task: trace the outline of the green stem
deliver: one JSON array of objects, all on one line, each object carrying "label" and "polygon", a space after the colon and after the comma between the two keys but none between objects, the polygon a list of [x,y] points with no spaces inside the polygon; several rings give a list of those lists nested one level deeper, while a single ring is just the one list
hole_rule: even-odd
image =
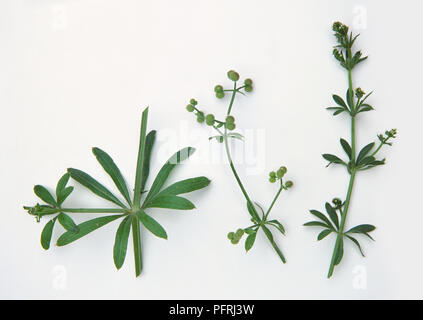
[{"label": "green stem", "polygon": [[[355,167],[356,153],[356,146],[355,123],[355,118],[352,114],[351,119],[351,156],[352,166],[350,174],[350,179],[343,211],[341,216],[341,220],[333,253],[327,277],[330,278],[333,273],[338,253],[338,249],[343,238],[343,233],[346,221],[346,219],[352,194],[355,178],[356,171]],[[354,101],[353,92],[352,73],[349,69],[348,74],[349,92],[351,97],[351,101]]]},{"label": "green stem", "polygon": [[280,181],[281,185],[271,204],[266,213],[264,219],[264,221],[266,221],[269,214],[278,198],[280,194],[284,188],[282,181],[282,178]]},{"label": "green stem", "polygon": [[92,214],[101,213],[128,213],[128,209],[118,208],[119,209],[103,208],[61,208],[62,213],[63,212],[74,213],[94,213]]},{"label": "green stem", "polygon": [[134,252],[135,268],[135,272],[137,278],[141,273],[142,269],[142,247],[141,238],[140,223],[137,217],[135,215],[132,221],[132,228],[133,242]]}]

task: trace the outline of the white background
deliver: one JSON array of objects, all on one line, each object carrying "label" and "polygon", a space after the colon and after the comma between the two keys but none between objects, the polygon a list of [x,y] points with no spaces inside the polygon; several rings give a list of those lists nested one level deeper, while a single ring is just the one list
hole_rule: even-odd
[{"label": "white background", "polygon": [[[0,137],[1,151],[0,298],[68,298],[207,299],[268,299],[319,298],[328,299],[423,298],[421,287],[423,283],[421,185],[421,121],[423,113],[421,99],[421,5],[419,1],[169,1],[16,0],[0,2],[0,102],[1,110]],[[112,250],[117,221],[70,245],[44,252],[38,241],[44,223],[39,224],[22,209],[22,204],[36,204],[33,185],[41,184],[54,188],[59,177],[71,166],[87,171],[113,189],[113,184],[92,156],[90,148],[97,145],[110,153],[132,186],[136,159],[141,111],[146,105],[150,106],[149,128],[159,129],[159,140],[153,156],[153,172],[157,172],[165,158],[180,147],[191,145],[199,149],[190,164],[177,169],[171,180],[205,174],[213,180],[209,188],[189,196],[199,209],[191,212],[149,211],[168,230],[168,242],[143,232],[144,269],[141,277],[135,279],[131,243],[124,267],[118,273],[113,265]],[[310,219],[309,209],[323,209],[324,202],[345,195],[348,179],[344,168],[326,167],[321,155],[326,152],[342,154],[338,137],[348,137],[349,125],[347,116],[332,117],[324,108],[332,105],[331,94],[344,95],[347,83],[345,73],[330,54],[335,41],[330,26],[337,20],[345,22],[362,34],[356,43],[370,58],[354,71],[354,83],[368,92],[375,90],[370,100],[377,110],[359,116],[357,121],[358,143],[362,146],[375,139],[377,133],[396,127],[399,133],[392,148],[384,148],[380,154],[388,159],[385,166],[358,174],[347,226],[365,223],[376,224],[375,243],[360,238],[367,257],[363,259],[350,243],[346,244],[344,259],[331,280],[325,278],[334,242],[334,235],[317,243],[318,230],[301,226]],[[277,188],[266,181],[268,172],[284,164],[296,187],[282,195],[272,215],[284,222],[288,236],[276,238],[288,259],[286,266],[281,263],[263,235],[259,236],[253,249],[246,255],[242,244],[233,247],[226,238],[227,232],[249,224],[243,198],[226,163],[211,158],[221,152],[221,145],[208,142],[209,128],[198,125],[184,107],[193,96],[209,111],[222,116],[228,100],[220,101],[213,96],[213,86],[218,83],[229,85],[225,72],[232,68],[255,81],[254,91],[247,97],[238,98],[234,110],[238,127],[266,134],[265,138],[248,141],[262,156],[239,166],[240,173],[253,199],[267,206]],[[105,206],[103,202],[78,185],[67,205]],[[367,286],[357,287],[357,276],[367,275]],[[88,215],[74,215],[77,222],[89,219]],[[52,237],[54,242],[62,231],[59,226]]]}]

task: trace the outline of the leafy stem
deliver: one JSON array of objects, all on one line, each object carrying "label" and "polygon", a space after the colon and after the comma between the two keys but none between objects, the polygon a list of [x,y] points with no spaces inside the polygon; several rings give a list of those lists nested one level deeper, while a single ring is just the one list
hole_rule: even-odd
[{"label": "leafy stem", "polygon": [[332,255],[328,273],[328,278],[332,277],[335,267],[341,262],[344,252],[344,237],[353,242],[358,248],[361,254],[364,256],[361,246],[357,239],[352,236],[354,234],[362,234],[373,240],[369,233],[376,229],[373,225],[366,224],[362,224],[345,231],[346,221],[352,197],[353,189],[357,172],[370,169],[385,164],[385,159],[376,159],[375,157],[383,145],[392,145],[388,140],[395,137],[396,133],[396,129],[390,130],[378,135],[380,142],[379,146],[373,151],[375,144],[374,142],[369,143],[360,150],[357,156],[356,147],[356,120],[359,113],[371,111],[375,109],[365,101],[372,93],[367,94],[359,87],[354,89],[353,85],[352,70],[357,65],[368,58],[362,56],[361,50],[352,54],[352,47],[358,36],[353,36],[348,27],[340,22],[334,22],[333,27],[337,41],[337,44],[333,50],[333,54],[335,58],[347,72],[348,80],[348,87],[346,95],[346,101],[338,95],[334,94],[332,97],[336,105],[326,109],[333,111],[334,116],[346,112],[350,117],[351,135],[349,143],[341,137],[340,143],[349,160],[345,161],[336,155],[330,154],[322,154],[323,158],[329,162],[328,165],[335,164],[345,166],[350,177],[346,198],[344,202],[337,198],[332,200],[333,206],[327,202],[325,203],[326,215],[316,210],[310,210],[310,213],[319,220],[307,222],[304,226],[320,227],[324,228],[317,237],[319,241],[323,239],[333,232],[337,234],[334,249]]},{"label": "leafy stem", "polygon": [[[195,99],[191,99],[186,108],[190,112],[194,112],[197,118],[197,122],[201,123],[206,122],[206,124],[212,127],[217,131],[218,135],[209,138],[210,140],[214,139],[220,143],[224,143],[226,153],[231,170],[247,203],[247,209],[253,223],[254,224],[246,228],[240,228],[234,232],[228,232],[228,238],[234,244],[238,243],[245,233],[246,234],[245,247],[246,251],[250,250],[254,244],[258,230],[261,229],[284,264],[287,261],[275,241],[272,232],[268,227],[274,228],[284,235],[285,230],[282,224],[277,220],[269,220],[268,216],[281,192],[293,186],[292,181],[288,181],[284,184],[281,180],[287,171],[285,167],[281,167],[275,172],[271,172],[269,180],[273,183],[280,179],[281,186],[266,213],[258,204],[252,201],[237,171],[232,159],[229,143],[229,139],[234,139],[243,140],[243,135],[232,131],[236,128],[235,119],[232,115],[232,110],[237,92],[245,96],[245,93],[251,92],[253,88],[251,79],[246,79],[241,87],[237,87],[239,76],[237,72],[230,70],[227,75],[229,79],[233,81],[232,89],[225,89],[220,85],[215,86],[214,90],[217,98],[222,99],[226,92],[232,92],[226,114],[225,121],[217,120],[213,114],[206,114],[197,107],[198,103]],[[219,129],[223,127],[223,130]],[[260,210],[260,215],[258,209]]]}]

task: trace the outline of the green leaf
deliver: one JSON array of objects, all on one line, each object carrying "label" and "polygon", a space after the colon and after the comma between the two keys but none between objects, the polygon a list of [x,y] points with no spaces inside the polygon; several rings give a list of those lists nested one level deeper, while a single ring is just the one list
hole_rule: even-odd
[{"label": "green leaf", "polygon": [[339,222],[337,214],[334,208],[327,202],[326,201],[325,207],[328,214],[331,220],[334,224],[337,230],[339,229]]},{"label": "green leaf", "polygon": [[328,225],[322,222],[316,221],[310,221],[312,222],[308,222],[302,225],[305,226],[317,226],[326,228],[329,227]]},{"label": "green leaf", "polygon": [[40,240],[42,247],[46,250],[48,250],[50,248],[50,244],[52,236],[54,226],[56,219],[57,218],[53,218],[45,225],[42,231]]},{"label": "green leaf", "polygon": [[321,220],[326,224],[328,228],[333,230],[336,231],[335,229],[327,217],[322,213],[316,210],[310,210],[310,213],[315,216]]},{"label": "green leaf", "polygon": [[133,242],[134,252],[135,268],[135,272],[137,278],[141,273],[142,269],[142,251],[141,242],[140,227],[140,223],[138,219],[132,219],[132,228]]},{"label": "green leaf", "polygon": [[245,241],[245,249],[247,252],[253,247],[256,237],[257,233],[255,232],[248,235]]},{"label": "green leaf", "polygon": [[363,225],[359,225],[352,228],[346,232],[344,233],[367,233],[375,230],[376,228],[375,226],[368,224],[361,224]]},{"label": "green leaf", "polygon": [[164,208],[182,210],[190,210],[195,208],[194,204],[188,200],[182,197],[170,195],[165,195],[161,196],[159,195],[150,200],[146,206],[143,206],[143,208]]},{"label": "green leaf", "polygon": [[136,170],[135,179],[134,196],[133,201],[133,206],[139,207],[142,194],[144,190],[142,186],[144,175],[143,171],[144,171],[145,150],[146,146],[146,135],[148,115],[148,107],[144,109],[142,114],[139,144],[138,153]]},{"label": "green leaf", "polygon": [[335,116],[347,110],[343,109],[345,108],[337,107],[327,107],[329,108],[325,108],[330,111],[334,111],[333,114]]},{"label": "green leaf", "polygon": [[348,109],[348,108],[345,102],[341,97],[337,95],[334,95],[332,96],[334,101],[335,101],[335,103],[341,106],[346,109]]},{"label": "green leaf", "polygon": [[63,246],[71,243],[79,239],[97,229],[115,220],[124,216],[125,215],[114,215],[110,216],[106,216],[93,219],[82,223],[78,225],[79,233],[73,233],[68,231],[61,235],[57,241],[57,246]]},{"label": "green leaf", "polygon": [[194,177],[196,178],[192,178],[180,181],[173,184],[160,192],[157,196],[170,195],[177,195],[187,193],[204,188],[210,184],[210,180],[208,178],[204,177]]},{"label": "green leaf", "polygon": [[350,160],[351,160],[352,151],[351,147],[347,141],[341,138],[340,141],[342,147],[345,152]]},{"label": "green leaf", "polygon": [[227,136],[231,138],[237,139],[242,141],[244,140],[244,136],[238,133],[228,133]]},{"label": "green leaf", "polygon": [[36,185],[34,188],[34,193],[42,200],[46,203],[51,205],[53,206],[57,206],[57,204],[54,198],[50,192],[43,186],[39,185]]},{"label": "green leaf", "polygon": [[95,156],[100,164],[112,179],[118,189],[129,205],[131,205],[131,200],[127,186],[125,180],[122,175],[119,169],[111,157],[107,153],[102,150],[98,148],[94,147],[92,151]]},{"label": "green leaf", "polygon": [[365,158],[365,157],[373,148],[375,144],[373,141],[372,143],[370,143],[361,149],[357,158],[356,164],[360,164],[360,161]]},{"label": "green leaf", "polygon": [[271,221],[267,221],[267,223],[273,226],[279,230],[284,236],[285,234],[285,230],[282,224],[277,220],[269,220]]},{"label": "green leaf", "polygon": [[262,220],[259,217],[259,216],[253,204],[248,201],[247,202],[247,207],[248,211],[250,214],[252,218],[256,220],[256,222],[260,222]]},{"label": "green leaf", "polygon": [[353,94],[350,94],[350,89],[347,89],[346,97],[348,106],[349,106],[350,110],[354,110],[354,107]]},{"label": "green leaf", "polygon": [[165,183],[169,176],[171,172],[175,167],[176,165],[180,163],[186,159],[195,152],[195,149],[191,147],[187,147],[175,153],[164,165],[159,172],[154,181],[145,199],[144,204],[148,204],[148,203],[161,189]]},{"label": "green leaf", "polygon": [[70,187],[65,188],[60,195],[60,203],[58,199],[58,204],[61,205],[62,205],[62,204],[72,192],[73,192],[74,188],[73,186],[68,186]]},{"label": "green leaf", "polygon": [[350,236],[346,235],[346,237],[352,241],[358,248],[362,256],[365,257],[365,256],[359,243],[356,239]]},{"label": "green leaf", "polygon": [[150,169],[151,155],[155,140],[156,135],[156,131],[152,129],[147,135],[145,141],[144,157],[143,164],[142,176],[141,191],[145,191],[145,186],[149,175]]},{"label": "green leaf", "polygon": [[65,173],[59,180],[56,187],[56,196],[58,205],[60,206],[73,190],[73,187],[70,187],[66,188],[66,186],[69,180],[70,176],[70,174],[69,173]]},{"label": "green leaf", "polygon": [[343,238],[340,238],[340,243],[337,249],[336,253],[335,262],[334,260],[334,265],[338,265],[341,261],[343,257],[344,250],[343,249]]},{"label": "green leaf", "polygon": [[361,161],[356,164],[359,166],[365,166],[370,164],[374,162],[375,160],[376,159],[372,156],[367,156],[360,160]]},{"label": "green leaf", "polygon": [[121,268],[125,260],[130,229],[132,222],[132,216],[128,216],[124,218],[120,224],[116,233],[114,246],[113,251],[113,256],[115,265],[117,269]]},{"label": "green leaf", "polygon": [[76,233],[79,231],[78,227],[72,219],[71,217],[66,214],[62,212],[57,216],[57,217],[60,224],[68,231],[72,233]]},{"label": "green leaf", "polygon": [[329,235],[332,231],[333,230],[326,229],[324,230],[318,235],[317,240],[319,241],[323,239]]},{"label": "green leaf", "polygon": [[167,239],[167,234],[164,228],[154,219],[143,211],[139,211],[136,215],[141,222],[144,226],[146,228],[151,232],[158,237],[165,239]]},{"label": "green leaf", "polygon": [[223,143],[224,139],[225,138],[221,135],[215,135],[217,136],[213,136],[209,137],[209,140],[216,139],[217,142],[222,143]]},{"label": "green leaf", "polygon": [[83,185],[89,189],[95,194],[105,199],[114,203],[123,208],[126,208],[124,204],[112,193],[108,189],[102,185],[88,174],[80,170],[72,168],[69,168],[68,171],[73,179]]},{"label": "green leaf", "polygon": [[261,228],[262,228],[264,232],[271,244],[274,249],[284,264],[285,262],[286,264],[286,260],[284,256],[279,248],[275,242],[273,236],[271,232],[266,226],[262,225]]},{"label": "green leaf", "polygon": [[338,157],[334,155],[330,154],[324,154],[322,155],[325,160],[329,161],[329,164],[326,166],[328,166],[332,163],[341,164],[346,165],[346,163]]},{"label": "green leaf", "polygon": [[363,112],[367,112],[375,109],[370,105],[366,104],[362,104],[360,109],[359,109],[358,113]]}]

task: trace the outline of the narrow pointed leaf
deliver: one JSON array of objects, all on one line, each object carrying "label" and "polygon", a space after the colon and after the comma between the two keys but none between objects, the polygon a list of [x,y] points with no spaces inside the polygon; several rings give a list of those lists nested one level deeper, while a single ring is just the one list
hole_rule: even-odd
[{"label": "narrow pointed leaf", "polygon": [[245,249],[247,252],[253,247],[256,237],[257,233],[256,232],[252,232],[254,233],[249,234],[246,239],[245,242]]},{"label": "narrow pointed leaf", "polygon": [[262,221],[261,220],[258,215],[257,211],[254,206],[255,205],[251,204],[248,200],[247,202],[247,207],[248,211],[252,217],[254,219],[258,222]]},{"label": "narrow pointed leaf", "polygon": [[352,228],[345,233],[367,233],[375,230],[376,228],[375,226],[368,224],[363,224]]},{"label": "narrow pointed leaf", "polygon": [[322,222],[316,221],[312,221],[310,222],[304,223],[303,226],[317,226],[326,228],[329,227],[328,225]]},{"label": "narrow pointed leaf", "polygon": [[195,208],[194,204],[185,198],[177,196],[170,195],[166,195],[160,196],[159,195],[155,197],[150,201],[149,202],[147,206],[144,206],[144,208],[164,208],[182,210],[190,210]]},{"label": "narrow pointed leaf", "polygon": [[322,155],[325,160],[329,161],[329,166],[332,163],[341,164],[346,165],[346,164],[343,160],[336,156],[331,154],[324,154]]},{"label": "narrow pointed leaf", "polygon": [[344,251],[343,246],[343,238],[341,238],[340,241],[340,245],[338,247],[336,254],[334,265],[338,265],[341,261],[342,260]]},{"label": "narrow pointed leaf", "polygon": [[63,246],[71,243],[81,238],[95,230],[115,220],[124,216],[125,215],[112,215],[110,216],[106,216],[93,219],[82,223],[77,225],[79,230],[78,233],[73,233],[68,231],[61,235],[57,241],[57,246]]},{"label": "narrow pointed leaf", "polygon": [[338,216],[334,208],[327,202],[326,201],[325,207],[328,214],[331,220],[335,226],[338,231],[339,228],[339,223]]},{"label": "narrow pointed leaf", "polygon": [[140,205],[140,201],[143,190],[142,186],[144,175],[143,171],[144,171],[145,150],[146,146],[146,135],[148,116],[148,107],[144,109],[142,115],[140,131],[140,135],[138,153],[136,170],[135,181],[134,193],[133,202],[133,206],[138,208]]},{"label": "narrow pointed leaf", "polygon": [[76,233],[79,231],[78,227],[72,219],[71,217],[66,214],[62,212],[62,213],[59,214],[57,218],[58,218],[59,223],[68,231],[72,233]]},{"label": "narrow pointed leaf", "polygon": [[331,229],[335,230],[335,229],[327,217],[322,213],[316,210],[310,210],[310,213],[315,216],[321,220]]},{"label": "narrow pointed leaf", "polygon": [[270,241],[272,246],[284,264],[285,262],[286,264],[286,260],[284,256],[279,248],[275,242],[273,236],[271,232],[267,227],[263,225],[262,228],[266,236],[269,240]]},{"label": "narrow pointed leaf", "polygon": [[165,239],[167,239],[167,234],[164,228],[154,219],[153,218],[142,211],[136,213],[138,218],[144,226],[146,228],[151,232],[158,237]]},{"label": "narrow pointed leaf", "polygon": [[332,231],[333,230],[326,229],[324,230],[318,235],[317,240],[319,241],[323,239],[329,235]]},{"label": "narrow pointed leaf", "polygon": [[347,101],[347,103],[349,107],[350,110],[354,110],[355,106],[354,105],[354,101],[353,94],[354,93],[350,94],[350,89],[347,89],[346,97]]},{"label": "narrow pointed leaf", "polygon": [[42,231],[40,240],[42,247],[46,250],[48,250],[50,247],[51,240],[54,226],[56,219],[57,218],[53,218],[45,225]]},{"label": "narrow pointed leaf", "polygon": [[146,204],[158,193],[159,193],[169,176],[171,172],[175,167],[176,165],[180,163],[186,159],[195,152],[195,149],[191,147],[187,147],[175,153],[164,165],[159,172],[154,181],[147,195],[144,203]]},{"label": "narrow pointed leaf", "polygon": [[99,196],[105,199],[114,203],[123,208],[126,208],[124,204],[112,193],[105,187],[96,180],[86,173],[80,170],[72,168],[69,168],[68,171],[73,179],[83,185],[89,189],[94,193]]},{"label": "narrow pointed leaf", "polygon": [[65,173],[59,180],[56,187],[56,196],[58,205],[60,206],[71,192],[72,192],[73,188],[74,187],[70,187],[68,188],[72,188],[72,190],[67,192],[64,190],[68,189],[69,190],[66,186],[70,178],[70,174],[69,173]]},{"label": "narrow pointed leaf", "polygon": [[370,151],[373,148],[375,144],[373,141],[372,143],[370,143],[361,149],[361,150],[357,158],[357,163],[361,163],[360,162]]},{"label": "narrow pointed leaf", "polygon": [[112,179],[118,189],[129,205],[131,205],[131,200],[127,186],[125,180],[122,175],[119,169],[111,157],[104,151],[98,148],[94,147],[92,151],[95,156],[100,164]]},{"label": "narrow pointed leaf", "polygon": [[141,191],[145,191],[145,186],[149,175],[150,169],[151,155],[155,140],[156,135],[156,131],[152,129],[147,135],[145,141],[144,157],[143,164],[142,176]]},{"label": "narrow pointed leaf", "polygon": [[338,95],[334,95],[332,96],[334,101],[339,105],[347,109],[348,109],[346,104],[344,100],[339,96]]},{"label": "narrow pointed leaf", "polygon": [[342,147],[345,152],[350,160],[351,160],[352,151],[351,147],[347,141],[341,138],[340,141]]},{"label": "narrow pointed leaf", "polygon": [[34,188],[34,193],[42,200],[46,203],[51,205],[53,206],[57,206],[57,205],[56,201],[52,195],[45,187],[40,185],[36,185]]},{"label": "narrow pointed leaf", "polygon": [[114,246],[113,251],[113,256],[115,265],[117,269],[121,268],[125,260],[127,249],[129,235],[132,222],[132,216],[128,216],[122,220],[121,224],[120,224],[116,233]]},{"label": "narrow pointed leaf", "polygon": [[354,238],[350,236],[346,235],[346,237],[352,241],[358,248],[362,256],[365,257],[364,253],[358,241]]},{"label": "narrow pointed leaf", "polygon": [[192,178],[180,181],[173,184],[160,192],[157,196],[170,195],[177,195],[187,193],[204,188],[210,184],[210,180],[208,178],[204,177],[195,177],[197,178]]},{"label": "narrow pointed leaf", "polygon": [[276,228],[284,235],[285,235],[285,229],[283,225],[277,220],[271,220],[269,221],[268,222],[268,223]]}]

